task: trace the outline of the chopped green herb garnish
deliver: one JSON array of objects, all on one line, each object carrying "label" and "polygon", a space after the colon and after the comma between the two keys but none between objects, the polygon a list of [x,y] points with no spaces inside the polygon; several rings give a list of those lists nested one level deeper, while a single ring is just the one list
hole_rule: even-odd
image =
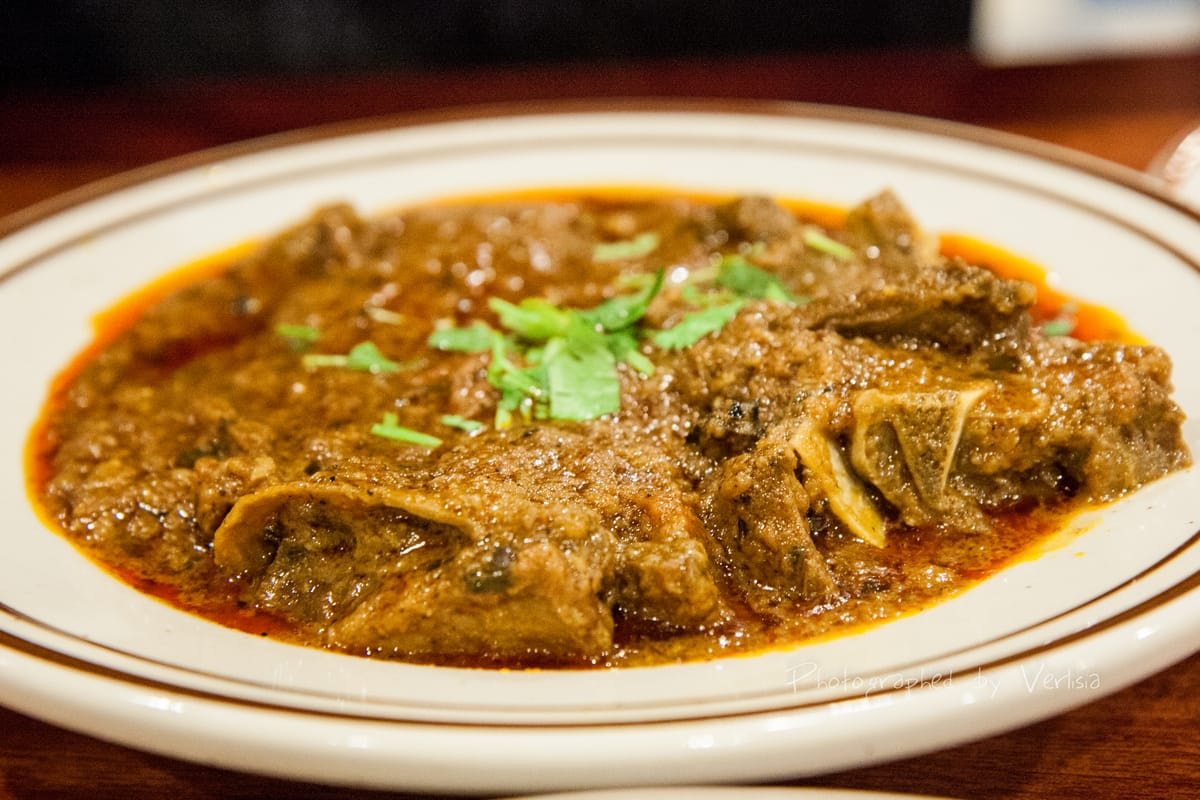
[{"label": "chopped green herb garnish", "polygon": [[611,298],[591,309],[564,309],[542,298],[527,298],[516,304],[494,297],[488,304],[509,334],[505,336],[478,321],[468,328],[438,329],[428,339],[430,346],[468,352],[491,352],[488,381],[501,392],[494,425],[500,430],[509,426],[517,415],[527,419],[589,420],[620,410],[620,384],[616,364],[624,362],[646,375],[653,371],[653,364],[638,349],[640,332],[637,325],[665,281],[662,269],[638,293]]},{"label": "chopped green herb garnish", "polygon": [[399,425],[397,415],[389,412],[384,414],[381,422],[375,423],[369,431],[374,435],[393,440],[412,444],[431,449],[438,447],[442,444],[442,439]]},{"label": "chopped green herb garnish", "polygon": [[303,340],[309,342],[316,342],[321,336],[319,329],[309,325],[280,323],[275,329],[277,333],[286,338]]},{"label": "chopped green herb garnish", "polygon": [[568,311],[561,309],[543,298],[526,298],[517,305],[499,298],[490,298],[488,305],[498,316],[502,326],[521,338],[537,341],[563,335],[570,323],[570,315]]},{"label": "chopped green herb garnish", "polygon": [[660,269],[655,274],[653,281],[640,292],[634,295],[618,296],[605,301],[591,310],[577,312],[580,318],[599,329],[608,332],[614,332],[626,329],[638,322],[648,309],[650,303],[661,290],[665,279],[664,271]]},{"label": "chopped green herb garnish", "polygon": [[694,344],[708,334],[721,330],[729,321],[733,319],[744,304],[744,300],[739,299],[728,303],[703,309],[686,315],[681,321],[671,328],[654,332],[651,336],[652,341],[661,348],[671,350],[684,349]]},{"label": "chopped green herb garnish", "polygon": [[578,337],[566,340],[552,358],[545,358],[544,363],[549,400],[549,416],[553,419],[584,421],[620,411],[620,384],[616,369],[616,360],[601,335],[591,337]]},{"label": "chopped green herb garnish", "polygon": [[807,302],[807,298],[796,297],[789,292],[775,275],[752,264],[741,255],[726,255],[721,259],[716,283],[733,291],[741,297],[749,299],[761,299],[782,302],[794,305],[801,305]]},{"label": "chopped green herb garnish", "polygon": [[639,273],[623,274],[618,276],[615,280],[615,286],[619,289],[631,291],[641,291],[654,282],[656,278],[656,273],[638,272]]},{"label": "chopped green herb garnish", "polygon": [[347,357],[347,367],[351,369],[373,373],[400,371],[401,365],[387,358],[372,341],[365,341],[353,347]]},{"label": "chopped green herb garnish", "polygon": [[646,256],[655,250],[660,245],[660,235],[652,230],[641,234],[632,239],[612,242],[597,243],[593,249],[593,262],[606,262],[639,258]]},{"label": "chopped green herb garnish", "polygon": [[494,341],[491,348],[492,356],[487,375],[489,382],[500,390],[501,396],[496,412],[495,425],[497,429],[504,429],[510,426],[515,414],[529,419],[534,416],[535,402],[544,403],[547,386],[544,370],[539,364],[521,368],[508,357],[506,341],[502,338]]},{"label": "chopped green herb garnish", "polygon": [[439,421],[446,426],[472,433],[482,430],[487,426],[478,421],[457,415],[443,415]]},{"label": "chopped green herb garnish", "polygon": [[685,285],[691,285],[714,282],[718,279],[720,272],[720,264],[724,257],[718,254],[714,254],[710,259],[710,263],[706,266],[690,270],[686,279]]},{"label": "chopped green herb garnish", "polygon": [[399,325],[404,324],[406,320],[405,316],[401,313],[380,307],[368,305],[364,307],[364,313],[373,321],[386,324]]},{"label": "chopped green herb garnish", "polygon": [[610,334],[606,338],[606,343],[617,362],[623,362],[627,363],[640,373],[644,375],[652,374],[654,370],[654,364],[639,350],[639,340],[637,334],[634,330],[627,329]]},{"label": "chopped green herb garnish", "polygon": [[323,367],[346,367],[348,359],[345,354],[307,354],[302,357],[302,362],[305,367],[311,369]]},{"label": "chopped green herb garnish", "polygon": [[348,354],[307,354],[302,357],[302,364],[308,368],[339,367],[376,374],[384,372],[395,372],[401,370],[401,364],[388,359],[373,342],[366,341],[354,346]]},{"label": "chopped green herb garnish", "polygon": [[281,323],[275,326],[276,333],[288,340],[291,349],[301,351],[319,340],[321,336],[320,330],[310,325]]},{"label": "chopped green herb garnish", "polygon": [[680,289],[685,299],[700,307],[670,329],[650,332],[638,325],[665,283],[665,269],[624,284],[639,287],[637,292],[611,298],[590,309],[565,309],[543,298],[527,298],[515,303],[496,297],[488,301],[499,320],[503,333],[479,321],[466,328],[437,328],[427,340],[430,346],[445,350],[491,353],[487,379],[500,393],[495,420],[496,429],[508,428],[517,416],[527,419],[591,420],[620,410],[620,381],[616,366],[623,362],[644,375],[653,373],[654,363],[639,349],[644,336],[661,349],[676,350],[686,348],[726,325],[750,299],[765,299],[799,306],[809,299],[792,295],[773,274],[750,263],[744,255],[724,255],[710,269],[694,271],[693,277],[719,287],[703,293],[692,283]]},{"label": "chopped green herb garnish", "polygon": [[1075,317],[1079,311],[1077,303],[1068,301],[1060,306],[1057,317],[1044,323],[1042,327],[1042,333],[1048,337],[1056,337],[1067,336],[1074,332],[1076,324]]},{"label": "chopped green herb garnish", "polygon": [[1058,337],[1070,335],[1074,329],[1075,325],[1074,321],[1070,319],[1060,318],[1047,321],[1042,326],[1042,332],[1048,337]]},{"label": "chopped green herb garnish", "polygon": [[486,324],[478,320],[467,327],[459,328],[449,327],[435,329],[426,340],[429,346],[439,350],[463,352],[481,352],[491,350],[494,341],[503,338],[501,334]]},{"label": "chopped green herb garnish", "polygon": [[691,305],[703,308],[726,304],[737,298],[733,292],[726,289],[715,290],[710,288],[704,290],[693,284],[687,283],[680,287],[680,295],[683,300]]},{"label": "chopped green herb garnish", "polygon": [[806,245],[813,249],[844,261],[851,261],[856,257],[853,249],[829,236],[816,228],[806,228],[803,232],[803,239]]}]

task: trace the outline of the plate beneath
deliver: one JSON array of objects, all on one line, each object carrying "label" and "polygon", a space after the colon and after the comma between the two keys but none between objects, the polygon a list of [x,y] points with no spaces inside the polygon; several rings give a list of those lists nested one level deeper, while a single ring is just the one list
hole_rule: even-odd
[{"label": "plate beneath", "polygon": [[[1200,642],[1200,471],[1188,469],[1083,518],[1036,554],[940,606],[857,635],[754,656],[691,664],[614,671],[496,672],[382,663],[263,640],[180,613],[113,580],[38,520],[26,496],[22,452],[54,373],[89,342],[91,316],[170,268],[281,228],[326,203],[349,200],[366,213],[447,196],[540,187],[642,185],[727,194],[757,192],[850,205],[884,188],[894,188],[929,230],[972,234],[1046,266],[1057,286],[1120,311],[1133,328],[1167,349],[1175,361],[1176,396],[1185,409],[1200,410],[1200,358],[1194,312],[1200,305],[1200,229],[1196,214],[1156,193],[1152,180],[1069,152],[947,123],[848,110],[767,104],[709,105],[598,111],[581,109],[444,118],[424,124],[378,123],[291,135],[199,155],[133,174],[120,189],[85,193],[41,216],[25,214],[0,242],[0,353],[9,372],[0,419],[0,543],[11,556],[0,562],[0,701],[28,714],[124,744],[226,767],[306,780],[418,791],[523,792],[607,786],[758,781],[821,773],[929,751],[1021,725],[1111,693],[1194,652]],[[1184,437],[1200,453],[1200,428],[1189,420]]]}]

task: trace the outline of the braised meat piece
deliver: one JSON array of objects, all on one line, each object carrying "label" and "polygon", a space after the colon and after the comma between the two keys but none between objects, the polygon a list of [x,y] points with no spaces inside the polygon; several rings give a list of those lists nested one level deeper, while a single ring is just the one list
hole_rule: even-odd
[{"label": "braised meat piece", "polygon": [[325,642],[361,654],[461,657],[506,663],[537,657],[554,662],[573,663],[602,654],[611,645],[612,619],[601,593],[613,559],[613,538],[587,507],[550,507],[504,498],[505,508],[498,514],[484,497],[448,498],[414,492],[301,484],[279,486],[241,498],[216,533],[214,553],[218,566],[253,578],[253,603],[304,623],[321,623]]}]

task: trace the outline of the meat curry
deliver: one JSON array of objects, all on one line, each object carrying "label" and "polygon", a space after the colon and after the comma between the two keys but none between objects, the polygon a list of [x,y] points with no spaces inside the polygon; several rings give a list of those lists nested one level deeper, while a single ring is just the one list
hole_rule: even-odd
[{"label": "meat curry", "polygon": [[435,204],[367,219],[345,206],[328,207],[228,266],[152,305],[110,341],[88,353],[56,386],[34,439],[33,487],[45,513],[82,549],[126,579],[183,607],[245,630],[348,653],[427,663],[492,667],[571,667],[657,664],[787,645],[890,618],[931,604],[997,570],[1087,504],[1104,504],[1189,463],[1165,354],[1154,346],[1080,337],[1070,303],[1043,317],[1034,286],[942,254],[892,193],[871,197],[831,226],[766,198],[615,197],[599,194]]}]

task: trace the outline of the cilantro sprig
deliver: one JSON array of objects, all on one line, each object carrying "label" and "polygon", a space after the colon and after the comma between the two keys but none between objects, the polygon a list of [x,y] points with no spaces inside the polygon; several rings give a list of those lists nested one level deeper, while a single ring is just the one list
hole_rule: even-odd
[{"label": "cilantro sprig", "polygon": [[428,340],[429,346],[444,350],[491,353],[487,380],[501,392],[495,422],[497,428],[509,427],[517,416],[527,419],[591,420],[620,410],[620,384],[617,365],[622,362],[645,374],[654,367],[638,349],[639,333],[635,328],[664,284],[664,270],[659,270],[649,284],[634,294],[613,297],[590,309],[562,308],[543,298],[527,298],[516,304],[494,297],[488,303],[506,334],[478,321],[465,328],[444,328],[433,331]]}]

